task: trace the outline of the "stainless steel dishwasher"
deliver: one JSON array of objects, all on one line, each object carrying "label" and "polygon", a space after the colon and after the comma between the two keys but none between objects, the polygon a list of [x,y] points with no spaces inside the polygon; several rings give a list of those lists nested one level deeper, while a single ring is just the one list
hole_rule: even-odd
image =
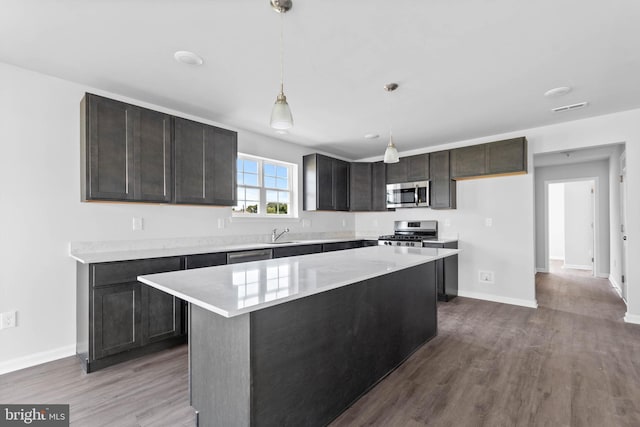
[{"label": "stainless steel dishwasher", "polygon": [[273,259],[273,254],[272,249],[260,249],[258,250],[252,250],[233,252],[227,253],[227,264],[232,264],[239,263],[262,260]]}]

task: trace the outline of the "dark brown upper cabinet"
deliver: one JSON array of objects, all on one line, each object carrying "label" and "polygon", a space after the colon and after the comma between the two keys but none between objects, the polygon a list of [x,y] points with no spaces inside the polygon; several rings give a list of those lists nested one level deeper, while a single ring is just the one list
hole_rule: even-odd
[{"label": "dark brown upper cabinet", "polygon": [[318,154],[303,155],[303,210],[323,210],[344,211],[349,210],[350,163],[345,161]]},{"label": "dark brown upper cabinet", "polygon": [[371,184],[372,188],[372,202],[371,211],[386,211],[386,164],[381,161],[372,163],[372,180]]},{"label": "dark brown upper cabinet", "polygon": [[237,136],[235,132],[187,120],[92,94],[86,94],[81,103],[81,138],[82,172],[81,185],[83,201],[102,200],[109,201],[179,203],[234,206],[236,202],[236,178]]},{"label": "dark brown upper cabinet", "polygon": [[450,150],[443,151],[430,153],[430,171],[431,175],[430,188],[431,195],[430,200],[430,207],[433,209],[456,209],[456,181],[451,179],[450,170]]},{"label": "dark brown upper cabinet", "polygon": [[183,204],[236,205],[236,173],[237,151],[237,134],[231,131],[177,117],[174,119],[175,179],[175,202]]},{"label": "dark brown upper cabinet", "polygon": [[400,158],[398,163],[391,163],[386,165],[386,183],[389,184],[430,180],[429,163],[429,154],[421,154],[412,156]]},{"label": "dark brown upper cabinet", "polygon": [[372,211],[372,163],[359,163],[355,162],[350,164],[350,211]]},{"label": "dark brown upper cabinet", "polygon": [[171,188],[171,117],[165,114],[91,94],[86,94],[81,103],[81,121],[82,127],[81,138],[82,200],[134,201],[145,202],[170,202],[172,197]]},{"label": "dark brown upper cabinet", "polygon": [[517,138],[494,142],[487,144],[487,173],[491,175],[500,174],[527,173],[527,142],[525,137]]},{"label": "dark brown upper cabinet", "polygon": [[350,164],[350,211],[386,211],[386,171],[385,164],[381,162],[370,163],[366,162],[354,162]]},{"label": "dark brown upper cabinet", "polygon": [[451,174],[453,179],[465,179],[495,175],[512,174],[523,174],[527,172],[527,142],[525,137],[521,137],[511,139],[459,148],[451,150]]}]

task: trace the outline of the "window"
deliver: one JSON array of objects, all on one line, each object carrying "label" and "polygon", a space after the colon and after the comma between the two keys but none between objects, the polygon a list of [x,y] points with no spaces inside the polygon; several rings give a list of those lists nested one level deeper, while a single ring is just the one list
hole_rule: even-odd
[{"label": "window", "polygon": [[293,180],[295,176],[296,165],[257,157],[239,154],[237,161],[237,205],[233,207],[233,216],[248,217],[295,217],[294,206],[294,190]]}]

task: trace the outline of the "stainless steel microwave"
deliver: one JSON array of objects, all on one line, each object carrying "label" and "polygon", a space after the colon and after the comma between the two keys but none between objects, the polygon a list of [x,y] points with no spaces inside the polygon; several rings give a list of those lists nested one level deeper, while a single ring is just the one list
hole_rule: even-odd
[{"label": "stainless steel microwave", "polygon": [[387,184],[386,189],[386,204],[387,208],[425,207],[429,207],[429,181],[418,181],[416,182],[393,184]]}]

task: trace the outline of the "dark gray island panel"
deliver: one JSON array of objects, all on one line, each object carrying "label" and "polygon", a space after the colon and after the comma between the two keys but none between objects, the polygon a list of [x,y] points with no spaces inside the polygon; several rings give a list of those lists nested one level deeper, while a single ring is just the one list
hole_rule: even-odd
[{"label": "dark gray island panel", "polygon": [[325,426],[437,333],[435,263],[429,262],[314,295],[231,318],[225,318],[192,305],[189,326],[192,405],[199,413],[199,426]]}]

